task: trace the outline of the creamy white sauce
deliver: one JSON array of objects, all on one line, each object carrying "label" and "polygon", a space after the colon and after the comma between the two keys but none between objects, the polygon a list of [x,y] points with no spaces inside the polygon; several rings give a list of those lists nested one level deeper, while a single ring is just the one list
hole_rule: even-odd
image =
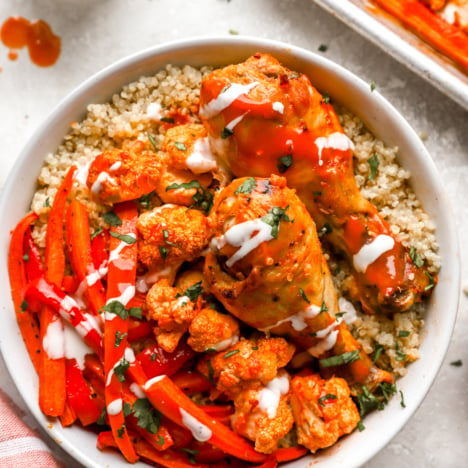
[{"label": "creamy white sauce", "polygon": [[162,118],[161,111],[162,108],[159,102],[152,102],[154,103],[150,103],[147,107],[146,114],[148,118],[155,120],[159,120]]},{"label": "creamy white sauce", "polygon": [[107,181],[112,185],[117,185],[115,179],[110,176],[107,172],[103,171],[99,175],[96,180],[93,184],[91,188],[91,190],[94,194],[98,194],[102,191],[104,187],[103,182]]},{"label": "creamy white sauce", "polygon": [[107,405],[107,411],[108,415],[112,415],[111,416],[119,414],[122,410],[123,406],[123,402],[122,399],[116,399]]},{"label": "creamy white sauce", "polygon": [[136,279],[136,290],[139,292],[146,293],[154,283],[163,278],[169,278],[174,275],[176,271],[180,264],[179,263],[175,265],[169,265],[162,269],[148,271],[145,275],[139,276]]},{"label": "creamy white sauce", "polygon": [[329,148],[338,150],[345,151],[349,149],[354,150],[354,144],[344,133],[336,132],[325,137],[321,137],[317,138],[314,142],[318,149],[318,155],[319,161],[318,163],[321,167],[323,164],[322,155],[323,149]]},{"label": "creamy white sauce", "polygon": [[137,383],[133,382],[129,387],[130,391],[139,399],[145,398],[146,396],[146,395],[142,389]]},{"label": "creamy white sauce", "polygon": [[116,171],[121,167],[122,163],[122,161],[116,161],[115,163],[110,166],[109,170],[112,172]]},{"label": "creamy white sauce", "polygon": [[393,238],[387,235],[379,235],[373,239],[371,243],[363,245],[359,252],[353,256],[353,263],[354,267],[358,272],[365,273],[369,265],[375,262],[381,255],[390,250],[393,249],[395,242]]},{"label": "creamy white sauce", "polygon": [[289,379],[286,373],[280,377],[277,377],[270,381],[258,394],[259,409],[267,413],[269,419],[276,417],[277,411],[281,396],[287,394],[289,390]]},{"label": "creamy white sauce", "polygon": [[190,298],[187,296],[182,296],[178,298],[177,299],[173,307],[173,308],[177,308],[182,307],[189,303],[190,302]]},{"label": "creamy white sauce", "polygon": [[93,350],[88,346],[75,330],[74,327],[67,323],[64,323],[64,334],[65,356],[68,359],[75,359],[80,369],[84,369],[84,362],[86,354],[92,354]]},{"label": "creamy white sauce", "polygon": [[214,99],[209,102],[200,108],[199,116],[209,119],[217,115],[232,104],[239,96],[246,94],[258,84],[258,82],[253,82],[248,84],[243,85],[236,83],[232,83]]},{"label": "creamy white sauce", "polygon": [[[135,286],[129,283],[124,283],[126,284],[121,283],[123,284],[119,284],[119,290],[122,291],[120,296],[108,299],[106,303],[106,305],[110,304],[110,303],[115,301],[120,302],[123,306],[127,306],[128,303],[132,300],[135,295]],[[115,316],[115,314],[111,313],[112,316]],[[106,313],[106,319],[107,317],[107,311]]]},{"label": "creamy white sauce", "polygon": [[282,114],[284,113],[284,104],[278,101],[274,101],[272,105],[273,110],[274,110],[279,113]]},{"label": "creamy white sauce", "polygon": [[215,158],[210,148],[209,137],[204,138],[200,138],[195,141],[191,154],[187,157],[186,162],[187,166],[193,173],[197,174],[204,173],[208,172],[217,168],[217,163]]},{"label": "creamy white sauce", "polygon": [[229,122],[226,126],[226,128],[232,132],[237,124],[241,122],[244,117],[249,113],[247,112],[245,112],[245,113]]},{"label": "creamy white sauce", "polygon": [[335,329],[324,338],[315,345],[308,349],[308,351],[312,356],[317,357],[324,353],[326,351],[330,350],[336,343],[337,338],[339,330]]},{"label": "creamy white sauce", "polygon": [[305,319],[312,319],[320,313],[321,307],[311,304],[304,310],[290,316],[278,322],[273,325],[266,328],[261,329],[261,331],[266,332],[270,330],[275,328],[280,325],[287,322],[291,322],[291,327],[296,331],[300,331],[304,330],[307,326]]},{"label": "creamy white sauce", "polygon": [[127,347],[124,352],[124,359],[131,364],[136,360],[134,352],[132,348],[131,347]]},{"label": "creamy white sauce", "polygon": [[443,9],[439,14],[444,20],[451,24],[458,25],[462,28],[466,28],[468,25],[468,1],[458,0],[454,1],[452,0],[447,3]]},{"label": "creamy white sauce", "polygon": [[[117,247],[110,252],[109,259],[109,263],[117,261],[120,257],[120,254],[124,248],[129,246],[132,245],[124,241],[121,241],[117,246]],[[136,240],[136,234],[132,233],[125,234],[135,240]]]},{"label": "creamy white sauce", "polygon": [[48,324],[47,329],[42,341],[43,348],[49,358],[53,360],[62,359],[65,355],[65,338],[62,321],[58,317],[54,317],[54,319]]},{"label": "creamy white sauce", "polygon": [[357,316],[357,312],[355,308],[352,303],[345,298],[341,296],[338,300],[339,311],[345,313],[342,317],[346,324],[350,325],[356,321],[358,317]]},{"label": "creamy white sauce", "polygon": [[69,296],[66,296],[61,300],[60,305],[60,313],[63,317],[63,315],[67,316],[71,312],[73,308],[75,308],[79,309],[78,305],[77,305],[76,301]]},{"label": "creamy white sauce", "polygon": [[213,246],[219,248],[227,243],[235,247],[240,247],[226,262],[226,266],[230,267],[260,245],[262,243],[273,239],[272,233],[272,227],[259,219],[255,219],[240,223],[230,228],[223,236],[212,243]]},{"label": "creamy white sauce", "polygon": [[166,377],[166,375],[162,375],[149,379],[144,385],[144,389],[145,391],[150,389],[152,386],[154,384],[160,381]]},{"label": "creamy white sauce", "polygon": [[315,337],[319,339],[323,339],[327,337],[332,331],[334,331],[339,323],[339,321],[335,321],[335,319],[329,326],[324,328],[320,330],[315,333]]},{"label": "creamy white sauce", "polygon": [[182,422],[185,427],[190,430],[193,436],[197,441],[204,442],[208,441],[211,437],[212,433],[210,429],[195,418],[182,408],[180,408],[180,413],[182,418]]},{"label": "creamy white sauce", "polygon": [[232,337],[221,341],[217,343],[207,347],[207,349],[213,349],[217,351],[222,351],[234,345],[239,341],[239,337],[237,335],[233,335]]},{"label": "creamy white sauce", "polygon": [[91,160],[83,162],[78,161],[74,163],[78,170],[74,173],[73,179],[77,181],[80,185],[84,186],[88,185],[86,183],[89,172],[89,170],[90,166],[93,161],[91,158]]}]

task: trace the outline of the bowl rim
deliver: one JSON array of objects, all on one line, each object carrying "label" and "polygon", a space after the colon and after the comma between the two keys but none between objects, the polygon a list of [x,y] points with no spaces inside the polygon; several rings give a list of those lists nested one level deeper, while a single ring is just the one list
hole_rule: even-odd
[{"label": "bowl rim", "polygon": [[[139,66],[156,57],[182,51],[204,49],[212,47],[228,47],[265,49],[271,53],[282,51],[298,58],[299,62],[308,61],[336,76],[341,80],[352,81],[352,88],[366,96],[370,93],[368,84],[351,72],[329,59],[302,48],[279,41],[248,36],[219,36],[215,35],[176,40],[147,48],[123,58],[107,66],[84,81],[60,101],[34,133],[19,155],[11,171],[1,194],[0,207],[0,220],[3,222],[9,201],[9,195],[15,192],[15,185],[20,181],[29,161],[34,159],[43,163],[44,157],[37,156],[43,146],[42,139],[47,133],[47,129],[58,125],[73,107],[82,106],[84,97],[89,96],[105,82],[113,77],[120,85],[110,90],[111,95],[136,78],[122,78],[131,75],[129,70],[137,71]],[[456,318],[459,300],[460,280],[459,248],[457,231],[447,229],[445,233],[451,246],[450,254],[452,281],[445,286],[452,292],[447,309],[453,311],[446,320],[442,336],[437,343],[440,347],[439,353],[424,381],[416,400],[411,402],[410,409],[404,417],[399,417],[397,425],[390,434],[385,433],[377,439],[373,437],[365,456],[357,459],[355,464],[346,466],[357,466],[369,460],[387,444],[402,428],[420,405],[427,394],[441,366],[449,344]],[[3,326],[0,330],[0,348],[10,375],[26,405],[41,427],[58,445],[78,461],[89,466],[99,466],[64,436],[64,432],[59,423],[51,425],[51,421],[43,416],[36,402],[31,401],[22,383],[16,376],[14,362],[8,356],[6,333]],[[447,196],[440,182],[434,162],[412,128],[393,106],[375,90],[371,98],[377,107],[412,138],[417,138],[415,145],[437,200],[443,208],[444,213],[440,213],[444,219],[450,220],[451,209]],[[0,236],[0,277],[4,278],[2,289],[9,297],[6,248],[10,236],[4,232]],[[11,298],[0,305],[4,313],[11,313]],[[324,466],[336,466],[326,454],[323,458]],[[88,104],[94,101],[89,101],[84,105],[83,112]],[[389,406],[396,405],[394,398]],[[294,463],[286,465],[293,467]]]}]

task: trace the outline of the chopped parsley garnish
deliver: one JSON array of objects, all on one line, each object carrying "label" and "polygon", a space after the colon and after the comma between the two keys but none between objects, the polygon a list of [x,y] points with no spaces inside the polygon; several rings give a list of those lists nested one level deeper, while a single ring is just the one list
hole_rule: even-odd
[{"label": "chopped parsley garnish", "polygon": [[255,346],[251,347],[251,349],[255,351],[259,349],[258,346]]},{"label": "chopped parsley garnish", "polygon": [[136,238],[130,235],[125,234],[121,234],[113,231],[110,231],[109,234],[113,237],[118,239],[130,245],[135,243],[136,242]]},{"label": "chopped parsley garnish", "polygon": [[157,358],[157,353],[152,353],[150,357],[150,359],[153,363]]},{"label": "chopped parsley garnish", "polygon": [[421,268],[424,264],[424,262],[421,256],[417,253],[415,248],[414,247],[410,247],[410,251],[409,254],[412,261],[417,268]]},{"label": "chopped parsley garnish", "polygon": [[191,182],[185,183],[180,184],[174,183],[166,187],[166,191],[177,189],[189,189],[196,188],[196,193],[192,197],[194,204],[188,208],[196,207],[200,207],[205,214],[209,214],[213,205],[213,195],[209,192],[202,188],[200,184],[197,180],[192,180]]},{"label": "chopped parsley garnish", "polygon": [[310,304],[310,301],[306,295],[303,289],[301,288],[299,288],[299,292],[302,298],[309,304]]},{"label": "chopped parsley garnish", "polygon": [[125,417],[129,416],[132,412],[132,408],[130,403],[124,402],[123,405],[123,413],[124,417]]},{"label": "chopped parsley garnish", "polygon": [[324,44],[320,44],[318,48],[318,51],[322,52],[326,52],[328,50],[328,46]]},{"label": "chopped parsley garnish", "polygon": [[207,360],[208,374],[208,380],[212,383],[213,383],[214,371],[212,364],[210,359]]},{"label": "chopped parsley garnish", "polygon": [[366,386],[362,386],[362,393],[357,393],[356,397],[358,404],[359,415],[363,418],[366,414],[375,409],[382,410],[384,409],[384,403],[380,400],[368,390]]},{"label": "chopped parsley garnish", "polygon": [[279,172],[282,174],[286,172],[293,162],[293,158],[292,154],[288,154],[279,158],[278,159],[277,167]]},{"label": "chopped parsley garnish", "polygon": [[50,200],[50,199],[51,198],[47,197],[43,205],[43,207],[49,208],[50,206],[51,208]]},{"label": "chopped parsley garnish", "polygon": [[328,234],[332,232],[332,229],[329,223],[327,221],[322,228],[317,232],[319,238],[323,236],[324,235]]},{"label": "chopped parsley garnish", "polygon": [[111,226],[115,226],[114,227],[122,225],[122,221],[119,217],[114,211],[106,212],[103,216],[105,222]]},{"label": "chopped parsley garnish", "polygon": [[28,247],[22,258],[24,262],[28,262],[30,257],[29,256],[28,251],[29,253],[30,247]]},{"label": "chopped parsley garnish", "polygon": [[129,334],[127,333],[123,333],[118,330],[117,330],[115,334],[115,338],[114,345],[115,347],[119,347],[124,337],[125,337]]},{"label": "chopped parsley garnish", "polygon": [[324,93],[322,99],[322,103],[329,104],[330,102],[330,98],[328,93]]},{"label": "chopped parsley garnish", "polygon": [[395,383],[390,384],[386,382],[383,382],[378,385],[378,388],[381,390],[386,403],[388,403],[391,396],[397,391]]},{"label": "chopped parsley garnish", "polygon": [[410,332],[405,330],[400,330],[398,333],[398,337],[401,338],[408,337],[410,334]]},{"label": "chopped parsley garnish", "polygon": [[450,366],[451,365],[455,367],[461,367],[463,365],[462,360],[458,359],[458,360],[450,362]]},{"label": "chopped parsley garnish", "polygon": [[117,300],[112,300],[109,302],[101,308],[101,311],[103,311],[115,314],[119,316],[122,320],[126,320],[128,317],[128,311],[122,303]]},{"label": "chopped parsley garnish", "polygon": [[373,80],[372,82],[371,80],[370,87],[371,92],[373,92],[376,88],[376,84]]},{"label": "chopped parsley garnish", "polygon": [[27,301],[25,300],[23,300],[20,306],[20,312],[24,313],[27,309],[29,305]]},{"label": "chopped parsley garnish", "polygon": [[317,197],[322,195],[322,192],[320,191],[313,191],[312,193],[314,197]]},{"label": "chopped parsley garnish", "polygon": [[171,123],[169,124],[174,124],[175,122],[174,118],[170,117],[163,117],[159,120],[162,122]]},{"label": "chopped parsley garnish", "polygon": [[180,247],[179,245],[172,242],[168,240],[169,236],[169,234],[168,230],[164,229],[163,230],[163,238],[165,243],[172,246],[176,247]]},{"label": "chopped parsley garnish", "polygon": [[98,419],[97,418],[96,424],[101,425],[106,425],[106,420],[107,410],[105,406],[104,407],[101,413],[101,414]]},{"label": "chopped parsley garnish", "polygon": [[99,228],[90,235],[90,239],[92,240],[93,239],[103,232],[103,228],[101,227]]},{"label": "chopped parsley garnish", "polygon": [[155,151],[158,151],[157,144],[156,146],[156,141],[155,141],[153,136],[151,134],[147,133],[148,140],[149,140]]},{"label": "chopped parsley garnish", "polygon": [[233,130],[225,126],[221,132],[221,138],[224,139],[228,138],[229,136],[233,135]]},{"label": "chopped parsley garnish", "polygon": [[328,311],[328,309],[325,303],[326,302],[322,302],[320,310],[320,313]]},{"label": "chopped parsley garnish", "polygon": [[202,282],[200,279],[200,281],[194,284],[187,288],[183,294],[183,296],[187,296],[191,301],[195,302],[198,298],[199,296],[203,294],[204,290],[203,289]]},{"label": "chopped parsley garnish", "polygon": [[223,355],[223,358],[226,359],[227,359],[232,356],[240,352],[240,350],[239,349],[236,349],[232,350]]},{"label": "chopped parsley garnish", "polygon": [[141,196],[138,201],[139,201],[139,204],[144,208],[149,208],[151,199],[154,194],[154,191],[153,191],[149,193]]},{"label": "chopped parsley garnish", "polygon": [[165,444],[165,440],[163,436],[159,435],[158,438],[159,439],[155,442],[159,445],[163,445]]},{"label": "chopped parsley garnish", "polygon": [[346,312],[344,311],[339,312],[335,313],[335,319],[341,318]]},{"label": "chopped parsley garnish", "polygon": [[424,272],[429,279],[429,285],[427,285],[424,289],[424,291],[426,291],[434,287],[435,285],[434,279],[430,273],[426,271]]},{"label": "chopped parsley garnish", "polygon": [[145,398],[141,398],[136,400],[133,405],[133,414],[138,420],[138,426],[143,429],[146,429],[149,433],[154,434],[158,432],[161,422],[162,416],[160,412],[154,408],[152,406],[149,400]]},{"label": "chopped parsley garnish", "polygon": [[358,430],[361,432],[365,430],[365,427],[361,420],[360,420],[357,425]]},{"label": "chopped parsley garnish", "polygon": [[162,246],[158,246],[159,251],[162,258],[164,260],[166,259],[168,251],[167,247]]},{"label": "chopped parsley garnish", "polygon": [[320,406],[324,407],[325,405],[324,403],[328,401],[329,400],[336,400],[337,398],[337,396],[333,394],[326,394],[318,399],[318,402]]},{"label": "chopped parsley garnish", "polygon": [[288,205],[286,208],[276,207],[271,208],[268,212],[264,217],[260,218],[263,222],[271,226],[272,227],[271,232],[272,237],[276,239],[278,236],[279,228],[279,224],[281,220],[287,221],[291,221],[289,217],[286,214],[286,212],[289,207]]},{"label": "chopped parsley garnish", "polygon": [[384,346],[379,343],[378,342],[375,346],[373,360],[372,358],[373,363],[376,363],[384,349]]},{"label": "chopped parsley garnish", "polygon": [[192,464],[196,464],[195,455],[197,455],[201,452],[197,451],[199,450],[184,448],[179,449],[187,453],[188,454],[189,462]]},{"label": "chopped parsley garnish", "polygon": [[380,163],[376,153],[373,154],[373,155],[368,161],[370,167],[370,171],[369,180],[373,181],[374,180],[377,173],[378,169]]},{"label": "chopped parsley garnish", "polygon": [[119,362],[114,368],[114,372],[120,383],[125,382],[125,373],[128,369],[131,363],[124,358],[121,358]]},{"label": "chopped parsley garnish", "polygon": [[357,350],[352,351],[319,360],[320,366],[325,368],[330,367],[347,364],[355,361],[359,359],[359,351]]},{"label": "chopped parsley garnish", "polygon": [[399,346],[397,340],[395,343],[396,360],[400,362],[403,361],[405,361],[407,357],[405,353],[399,349]]},{"label": "chopped parsley garnish", "polygon": [[174,146],[181,151],[187,151],[187,149],[186,145],[182,142],[174,142]]},{"label": "chopped parsley garnish", "polygon": [[128,312],[130,316],[135,318],[140,319],[142,318],[142,308],[140,307],[132,307],[128,309]]},{"label": "chopped parsley garnish", "polygon": [[403,392],[401,390],[399,391],[400,395],[400,399],[401,397],[400,403],[401,407],[406,408],[406,404],[405,404]]},{"label": "chopped parsley garnish", "polygon": [[257,186],[256,181],[254,177],[250,177],[242,183],[235,191],[236,195],[241,193],[245,194],[249,194],[254,190],[255,190]]}]

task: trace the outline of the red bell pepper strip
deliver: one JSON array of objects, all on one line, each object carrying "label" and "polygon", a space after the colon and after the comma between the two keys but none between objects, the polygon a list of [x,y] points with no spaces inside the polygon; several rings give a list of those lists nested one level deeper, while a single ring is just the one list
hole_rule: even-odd
[{"label": "red bell pepper strip", "polygon": [[83,426],[86,426],[95,423],[100,417],[103,408],[99,408],[82,374],[82,372],[76,360],[77,359],[66,359],[66,378],[67,394],[68,400],[75,413]]},{"label": "red bell pepper strip", "polygon": [[37,372],[39,373],[41,347],[39,335],[39,328],[36,315],[31,311],[24,300],[24,296],[27,285],[27,280],[25,271],[23,243],[25,234],[30,229],[30,225],[37,219],[36,213],[29,213],[19,222],[13,231],[9,248],[8,265],[11,293],[17,321],[30,358]]},{"label": "red bell pepper strip", "polygon": [[[117,374],[117,370],[128,361],[126,354],[128,327],[128,315],[119,314],[106,310],[105,315],[104,349],[105,389],[105,399],[107,407],[107,414],[114,438],[121,452],[129,462],[135,463],[138,459],[127,431],[123,410],[122,387],[123,374]],[[136,224],[138,213],[136,204],[131,202],[114,205],[114,211],[121,221],[121,225],[112,227],[109,249],[110,252],[108,266],[106,307],[116,303],[121,307],[126,307],[135,294],[136,267],[137,263]]]},{"label": "red bell pepper strip", "polygon": [[[59,287],[62,285],[66,260],[63,246],[64,232],[63,222],[68,195],[72,187],[76,167],[72,166],[67,173],[56,193],[49,215],[46,234],[45,265],[45,278]],[[60,352],[51,347],[54,354],[50,355],[48,349],[43,349],[39,377],[39,405],[43,413],[50,416],[58,416],[63,413],[66,399],[66,373],[64,349],[60,358]],[[59,315],[52,309],[46,306],[41,311],[39,316],[41,333],[40,334],[41,342],[44,347],[49,340],[54,341],[64,340],[63,324]]]},{"label": "red bell pepper strip", "polygon": [[[39,250],[33,240],[30,229],[28,229],[25,234],[24,238],[23,249],[24,253],[23,257],[27,281],[28,282],[38,278],[44,274],[44,268],[42,262],[41,256]],[[40,305],[37,301],[36,303],[30,303],[29,306],[30,310],[36,313],[40,313]]]},{"label": "red bell pepper strip", "polygon": [[199,407],[214,419],[224,424],[229,426],[231,417],[234,412],[233,406],[229,405],[208,405]]},{"label": "red bell pepper strip", "polygon": [[195,356],[195,352],[184,342],[180,342],[174,352],[170,353],[163,350],[157,343],[142,350],[136,357],[143,369],[147,377],[150,378],[163,374],[171,376],[175,373],[189,360]]},{"label": "red bell pepper strip", "polygon": [[69,402],[67,400],[64,407],[64,412],[61,414],[59,418],[61,423],[63,427],[68,427],[75,423],[77,419],[77,417]]},{"label": "red bell pepper strip", "polygon": [[459,64],[468,69],[468,36],[458,27],[449,23],[437,15],[419,1],[415,0],[375,0],[375,2],[385,10],[400,20],[408,27],[438,50],[445,54]]},{"label": "red bell pepper strip", "polygon": [[189,446],[189,449],[193,451],[194,455],[194,459],[199,463],[206,463],[211,464],[225,459],[226,455],[222,450],[208,443],[204,443],[193,440]]},{"label": "red bell pepper strip", "polygon": [[146,320],[142,320],[130,317],[128,327],[128,334],[127,338],[129,342],[133,342],[146,337],[152,336],[153,334],[154,325],[150,322]]},{"label": "red bell pepper strip", "polygon": [[98,315],[100,310],[105,303],[105,291],[101,282],[101,278],[105,272],[100,271],[95,268],[92,257],[88,213],[86,207],[77,200],[73,200],[68,207],[66,221],[66,238],[70,261],[73,271],[79,282],[78,291],[83,292],[84,298],[94,315]]},{"label": "red bell pepper strip", "polygon": [[302,446],[295,446],[297,447],[281,448],[276,450],[273,455],[278,462],[286,462],[294,460],[299,458],[309,453],[308,449]]},{"label": "red bell pepper strip", "polygon": [[[132,439],[135,440],[135,446],[138,454],[144,459],[167,468],[209,468],[209,466],[204,464],[192,463],[185,454],[169,449],[163,452],[159,452],[144,440],[132,435]],[[97,447],[101,450],[109,447],[118,448],[116,441],[111,432],[107,431],[108,432],[101,432],[98,436]]]},{"label": "red bell pepper strip", "polygon": [[193,436],[191,432],[187,429],[178,425],[169,419],[163,416],[162,421],[163,425],[168,428],[170,434],[173,441],[173,448],[183,448],[188,447],[193,440]]},{"label": "red bell pepper strip", "polygon": [[209,416],[194,403],[165,375],[146,380],[146,377],[138,365],[130,364],[129,372],[134,380],[145,392],[152,405],[168,418],[183,427],[188,427],[191,423],[201,430],[197,432],[193,426],[194,438],[196,434],[199,441],[208,442],[229,454],[246,461],[255,462],[264,462],[268,458],[263,454],[256,452],[250,443],[233,432],[227,427],[213,419]]},{"label": "red bell pepper strip", "polygon": [[213,388],[213,385],[202,375],[196,372],[184,371],[180,371],[172,376],[172,382],[176,385],[187,394],[192,394],[198,392],[205,392]]},{"label": "red bell pepper strip", "polygon": [[256,467],[253,468],[276,468],[278,464],[277,460],[273,459],[275,458],[271,458],[261,465],[257,465]]},{"label": "red bell pepper strip", "polygon": [[109,233],[107,229],[103,229],[101,232],[94,236],[91,242],[91,253],[93,264],[96,270],[98,270],[107,264],[109,253]]},{"label": "red bell pepper strip", "polygon": [[37,300],[62,316],[62,318],[70,323],[89,346],[101,357],[103,352],[102,337],[100,332],[93,322],[81,311],[74,299],[64,293],[61,289],[44,278],[41,278],[30,283],[27,287],[25,293],[26,300]]}]

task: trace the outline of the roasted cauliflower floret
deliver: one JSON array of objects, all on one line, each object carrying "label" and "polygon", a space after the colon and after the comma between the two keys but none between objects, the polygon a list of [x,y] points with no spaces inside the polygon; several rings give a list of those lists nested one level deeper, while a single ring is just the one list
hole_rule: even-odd
[{"label": "roasted cauliflower floret", "polygon": [[148,309],[147,317],[157,321],[157,326],[154,331],[158,343],[166,352],[173,352],[182,336],[187,330],[191,322],[198,312],[194,303],[187,296],[180,296],[176,288],[170,286],[169,282],[165,279],[161,279],[154,284],[149,291],[146,297],[146,302]]},{"label": "roasted cauliflower floret", "polygon": [[237,320],[230,315],[222,314],[211,308],[203,308],[200,312],[193,320],[189,327],[189,332],[190,336],[187,342],[195,352],[203,352],[210,350],[222,351],[237,343],[239,339],[239,326]]},{"label": "roasted cauliflower floret", "polygon": [[139,260],[149,268],[156,267],[163,267],[170,264],[180,263],[184,261],[190,261],[200,256],[207,245],[209,238],[207,218],[199,211],[180,206],[170,205],[164,205],[140,215],[137,222],[137,227],[140,235],[138,245]]},{"label": "roasted cauliflower floret", "polygon": [[297,430],[298,442],[306,447],[312,452],[331,446],[342,436],[353,431],[357,425],[360,419],[359,413],[350,395],[350,390],[345,380],[341,378],[333,377],[328,380],[323,380],[318,374],[302,377],[297,376],[292,379],[291,386],[291,405]]},{"label": "roasted cauliflower floret", "polygon": [[103,152],[94,159],[89,168],[87,184],[94,197],[105,203],[115,203],[137,199],[152,192],[159,183],[163,167],[162,161],[157,154],[151,151],[143,150],[144,142],[137,142],[128,150],[115,149]]},{"label": "roasted cauliflower floret", "polygon": [[261,386],[258,382],[247,384],[244,389],[234,397],[235,412],[231,419],[233,430],[237,433],[242,435],[255,442],[255,450],[264,453],[270,453],[278,448],[278,441],[290,431],[294,422],[291,410],[289,406],[289,375],[282,369],[276,377],[265,386]]}]

